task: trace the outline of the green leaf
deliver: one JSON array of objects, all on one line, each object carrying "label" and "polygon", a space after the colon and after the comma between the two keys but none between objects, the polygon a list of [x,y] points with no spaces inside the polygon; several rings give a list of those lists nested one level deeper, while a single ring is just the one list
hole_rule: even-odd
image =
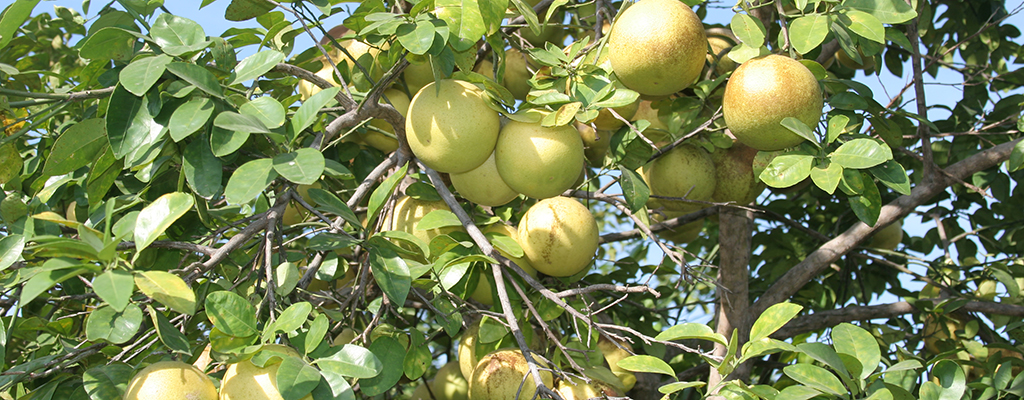
[{"label": "green leaf", "polygon": [[707,325],[699,323],[683,323],[671,327],[657,335],[656,340],[669,341],[689,339],[698,339],[712,341],[728,347],[728,340],[722,335],[715,332]]},{"label": "green leaf", "polygon": [[372,237],[366,241],[366,245],[369,255],[370,266],[374,279],[392,303],[400,307],[404,304],[411,288],[412,279],[407,263],[391,247],[392,245],[381,237]]},{"label": "green leaf", "polygon": [[323,370],[344,376],[360,379],[366,379],[371,378],[377,375],[383,370],[383,366],[380,360],[369,350],[360,346],[351,344],[345,344],[340,351],[334,353],[327,357],[316,360],[316,364]]},{"label": "green leaf", "polygon": [[392,337],[384,336],[378,338],[371,343],[369,349],[376,357],[380,362],[383,367],[380,373],[375,376],[360,381],[361,393],[367,396],[376,396],[389,390],[395,386],[404,373],[403,367],[406,351],[402,344]]},{"label": "green leaf", "polygon": [[334,100],[334,98],[341,89],[338,87],[331,87],[333,88],[324,89],[307,99],[299,108],[292,117],[291,121],[292,125],[292,131],[298,134],[315,122],[319,115],[319,111],[329,103]]},{"label": "green leaf", "polygon": [[339,216],[352,225],[362,227],[361,222],[347,204],[330,192],[322,189],[312,188],[307,192],[311,200],[317,204],[317,208],[323,211]]},{"label": "green leaf", "polygon": [[833,142],[839,137],[839,135],[845,132],[850,119],[848,116],[840,114],[831,117],[828,122],[826,141],[827,145]]},{"label": "green leaf", "polygon": [[189,286],[178,276],[168,272],[162,271],[143,271],[135,276],[135,284],[143,293],[157,301],[178,312],[191,315],[195,313],[196,301],[195,294]]},{"label": "green leaf", "polygon": [[187,103],[178,107],[173,113],[168,126],[171,138],[176,142],[179,142],[205,126],[214,110],[214,104],[209,98],[203,97],[195,97]]},{"label": "green leaf", "polygon": [[796,346],[798,350],[809,356],[815,360],[820,362],[836,371],[843,380],[853,378],[840,357],[832,347],[823,343],[802,343]]},{"label": "green leaf", "polygon": [[850,30],[862,37],[880,44],[885,44],[885,30],[883,24],[875,17],[868,13],[856,10],[849,10],[844,13],[840,14],[840,22],[848,26]]},{"label": "green leaf", "polygon": [[582,102],[571,102],[562,105],[554,112],[547,114],[541,121],[541,126],[548,127],[567,125],[574,120],[577,113],[582,107]]},{"label": "green leaf", "polygon": [[[459,37],[473,43],[478,42],[487,30],[478,2],[475,0],[448,0],[444,1],[435,1],[437,7],[449,6],[461,10],[461,18],[456,18],[454,21],[446,20],[451,30]],[[453,22],[459,23],[453,26]]]},{"label": "green leaf", "polygon": [[263,96],[241,105],[239,108],[241,114],[255,117],[266,127],[270,129],[275,129],[282,126],[286,120],[286,111],[279,101],[270,96]]},{"label": "green leaf", "polygon": [[842,2],[843,7],[862,11],[872,15],[883,24],[900,24],[909,21],[917,16],[917,12],[908,4],[902,0],[846,0]]},{"label": "green leaf", "polygon": [[631,212],[635,213],[646,205],[650,195],[650,189],[647,184],[641,176],[633,170],[622,167],[620,167],[620,184],[622,188],[626,203]]},{"label": "green leaf", "polygon": [[784,388],[776,397],[777,399],[796,400],[808,400],[821,395],[820,391],[801,385],[795,385]]},{"label": "green leaf", "polygon": [[[423,376],[427,369],[430,365],[433,357],[428,346],[419,339],[419,343],[410,346],[409,350],[405,357],[403,364],[403,369],[405,376],[412,380],[416,380]],[[420,331],[412,331],[411,333],[414,337],[423,335]]]},{"label": "green leaf", "polygon": [[415,226],[415,230],[428,230],[446,227],[457,226],[462,226],[462,223],[454,213],[448,210],[441,209],[432,211],[422,217]]},{"label": "green leaf", "polygon": [[10,234],[0,239],[0,271],[5,270],[22,258],[22,253],[26,243],[25,237],[20,234]]},{"label": "green leaf", "polygon": [[204,137],[191,141],[186,147],[182,156],[182,170],[189,185],[197,196],[210,200],[223,189],[223,162],[213,154],[208,141]]},{"label": "green leaf", "polygon": [[291,305],[271,324],[264,331],[263,337],[265,341],[270,341],[276,333],[280,332],[285,333],[289,333],[298,330],[306,321],[312,310],[312,305],[308,302],[300,302]]},{"label": "green leaf", "polygon": [[877,178],[885,185],[897,192],[903,195],[911,195],[910,179],[903,166],[894,160],[890,159],[883,163],[869,169],[869,172]]},{"label": "green leaf", "polygon": [[110,146],[116,158],[121,159],[130,154],[148,142],[152,141],[151,137],[159,137],[164,127],[156,122],[150,111],[150,96],[138,97],[130,93],[121,86],[117,86],[109,99],[109,108],[118,112],[107,112],[105,119],[106,132]]},{"label": "green leaf", "polygon": [[750,338],[751,343],[768,337],[773,333],[782,327],[799,314],[803,307],[792,303],[779,303],[770,307],[761,314],[751,327]]},{"label": "green leaf", "polygon": [[371,195],[369,201],[366,222],[367,226],[372,226],[381,209],[393,192],[398,183],[405,177],[409,164],[407,163],[394,173],[393,173],[378,186]]},{"label": "green leaf", "polygon": [[794,49],[801,54],[806,54],[812,51],[820,45],[826,37],[829,31],[829,20],[828,16],[820,14],[809,14],[795,19],[791,22],[789,33],[791,43]]},{"label": "green leaf", "polygon": [[810,172],[810,177],[817,187],[829,194],[833,194],[842,179],[843,171],[843,167],[836,163],[826,160],[818,162]]},{"label": "green leaf", "polygon": [[214,126],[230,131],[238,131],[252,133],[271,133],[258,117],[227,111],[219,113],[214,120]]},{"label": "green leaf", "polygon": [[204,67],[195,64],[180,62],[170,62],[166,68],[170,72],[203,91],[215,97],[223,99],[224,97],[223,91],[216,77]]},{"label": "green leaf", "polygon": [[666,395],[690,388],[693,388],[705,386],[707,384],[704,382],[674,382],[667,384],[663,385],[658,388],[659,392]]},{"label": "green leaf", "polygon": [[311,391],[319,385],[321,376],[318,370],[308,364],[300,358],[296,357],[287,357],[282,360],[281,364],[276,373],[276,377],[278,388],[283,400],[299,400],[310,394]]},{"label": "green leaf", "polygon": [[132,376],[133,370],[131,366],[121,363],[114,362],[110,364],[97,366],[89,369],[83,375],[83,384],[85,391],[89,394],[90,398],[95,400],[106,399],[118,399],[122,397]]},{"label": "green leaf", "polygon": [[19,301],[19,305],[24,305],[29,303],[37,297],[52,288],[57,284],[65,280],[79,275],[87,271],[83,268],[76,268],[82,266],[79,264],[68,264],[57,269],[41,271],[27,280],[23,286]]},{"label": "green leaf", "polygon": [[750,341],[744,344],[741,352],[742,356],[739,360],[739,364],[755,358],[760,358],[766,355],[786,351],[792,352],[797,350],[795,346],[785,342],[768,337],[755,341]]},{"label": "green leaf", "polygon": [[806,386],[813,388],[822,392],[839,396],[850,393],[847,389],[837,377],[827,370],[821,367],[811,364],[803,363],[786,366],[783,370],[785,374],[794,380]]},{"label": "green leaf", "polygon": [[89,313],[89,317],[86,322],[86,331],[87,339],[91,341],[104,340],[114,344],[119,344],[124,343],[131,339],[138,331],[142,324],[144,316],[142,310],[138,307],[133,305],[128,307],[122,312],[118,312],[107,306],[102,306]]},{"label": "green leaf", "polygon": [[166,347],[174,352],[191,356],[192,352],[188,340],[179,330],[172,325],[167,317],[150,305],[147,305],[147,311],[149,312],[159,338]]},{"label": "green leaf", "polygon": [[398,27],[396,33],[401,44],[405,48],[412,54],[421,55],[425,54],[431,47],[434,40],[435,30],[434,24],[426,20],[420,20],[414,24],[409,22]]},{"label": "green leaf", "polygon": [[225,18],[230,21],[245,21],[265,14],[274,9],[275,5],[269,1],[263,0],[232,0],[225,10]]},{"label": "green leaf", "polygon": [[937,384],[933,381],[928,381],[923,384],[920,390],[919,398],[923,400],[960,400],[966,390],[966,377],[962,368],[955,362],[951,360],[941,360],[932,367],[930,375],[939,381]]},{"label": "green leaf", "polygon": [[93,291],[116,311],[123,311],[128,304],[135,289],[134,279],[130,272],[120,270],[110,270],[93,278],[92,284]]},{"label": "green leaf", "polygon": [[0,16],[0,48],[6,48],[18,30],[18,28],[28,20],[34,7],[38,4],[39,0],[19,0],[12,3],[3,10],[2,16]]},{"label": "green leaf", "polygon": [[1019,140],[1015,145],[1011,152],[1008,162],[1007,166],[1008,172],[1015,172],[1021,169],[1024,165],[1024,140]]},{"label": "green leaf", "polygon": [[659,358],[647,355],[634,355],[622,359],[618,361],[617,366],[623,369],[634,372],[658,373],[667,375],[671,377],[675,377],[675,371],[666,362]]},{"label": "green leaf", "polygon": [[136,249],[140,252],[154,241],[178,219],[191,209],[195,203],[191,195],[179,192],[174,192],[163,195],[142,210],[137,218],[134,233]]},{"label": "green leaf", "polygon": [[276,50],[268,49],[249,56],[242,60],[235,68],[235,76],[229,85],[233,85],[256,79],[274,68],[277,64],[282,62],[286,58],[284,54]]},{"label": "green leaf", "polygon": [[255,159],[244,164],[235,171],[229,179],[224,191],[225,197],[229,204],[244,204],[254,199],[277,178],[277,174],[273,168],[273,161],[270,159]]},{"label": "green leaf", "polygon": [[831,337],[835,348],[838,354],[845,354],[853,357],[860,361],[862,367],[859,378],[863,380],[873,373],[881,360],[881,355],[878,343],[874,336],[864,329],[848,323],[842,323],[832,329]]},{"label": "green leaf", "polygon": [[62,134],[54,143],[43,169],[43,175],[56,176],[70,173],[91,163],[104,150],[108,143],[106,136],[104,119],[94,118],[85,120],[73,125]]},{"label": "green leaf", "polygon": [[162,54],[157,56],[141,58],[134,60],[119,73],[119,82],[128,91],[137,96],[143,96],[157,81],[163,74],[168,64],[173,61],[172,57]]},{"label": "green leaf", "polygon": [[9,143],[4,145],[0,145],[0,183],[6,183],[11,181],[15,178],[19,176],[24,165],[24,161],[20,153],[14,143]]},{"label": "green leaf", "polygon": [[780,124],[792,132],[805,139],[816,146],[820,148],[820,146],[812,128],[808,126],[802,121],[793,117],[785,117]]},{"label": "green leaf", "polygon": [[106,60],[127,61],[131,59],[135,52],[135,46],[139,37],[138,33],[121,28],[115,27],[105,27],[83,38],[78,54],[83,58],[102,61]]},{"label": "green leaf", "polygon": [[215,126],[211,129],[210,140],[210,145],[214,155],[218,157],[224,157],[230,155],[243,146],[251,134],[247,131],[236,131],[226,130]]},{"label": "green leaf", "polygon": [[851,207],[855,215],[863,222],[873,227],[880,213],[882,203],[879,191],[873,181],[867,180],[861,195],[851,196],[849,199]]},{"label": "green leaf", "polygon": [[846,168],[857,169],[864,169],[873,167],[892,159],[892,153],[888,146],[879,143],[873,139],[861,138],[857,138],[843,144],[840,147],[830,154],[830,159],[834,162]]},{"label": "green leaf", "polygon": [[273,164],[274,170],[283,177],[295,183],[308,185],[317,181],[323,173],[325,166],[325,161],[323,155],[319,150],[311,148],[303,148],[294,152],[276,155],[273,159]]},{"label": "green leaf", "polygon": [[760,175],[760,179],[769,186],[779,188],[789,187],[800,182],[809,176],[812,168],[815,157],[808,155],[791,154],[775,157]]},{"label": "green leaf", "polygon": [[150,30],[150,35],[163,52],[175,56],[204,49],[210,42],[206,40],[206,34],[202,27],[196,22],[186,18],[162,12],[155,20]]},{"label": "green leaf", "polygon": [[766,33],[765,28],[759,20],[747,14],[739,13],[735,13],[731,20],[730,26],[734,34],[746,45],[750,47],[757,48],[763,45],[765,41]]},{"label": "green leaf", "polygon": [[258,333],[255,307],[244,298],[232,291],[217,291],[207,295],[204,305],[208,319],[218,329],[225,334],[236,337],[248,337]]},{"label": "green leaf", "polygon": [[304,349],[307,354],[317,348],[323,339],[330,326],[330,322],[325,314],[319,313],[314,319],[304,339]]}]

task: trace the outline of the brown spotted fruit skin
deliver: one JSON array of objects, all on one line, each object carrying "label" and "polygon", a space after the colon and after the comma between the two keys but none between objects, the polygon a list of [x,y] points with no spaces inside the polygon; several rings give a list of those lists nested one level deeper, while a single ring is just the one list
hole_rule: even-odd
[{"label": "brown spotted fruit skin", "polygon": [[624,85],[644,95],[651,96],[665,96],[682,90],[696,81],[705,63],[708,41],[701,21],[691,8],[678,0],[641,0],[624,11],[613,26],[608,41],[610,62],[615,73]]},{"label": "brown spotted fruit skin", "polygon": [[796,118],[812,128],[817,124],[822,115],[823,101],[822,92],[812,72],[798,61],[779,55],[769,55],[751,59],[740,65],[729,78],[723,98],[723,112],[725,121],[732,134],[743,144],[762,151],[780,150],[800,144],[804,139],[780,124],[787,116]]},{"label": "brown spotted fruit skin", "polygon": [[[529,374],[529,365],[520,350],[506,349],[493,352],[483,357],[475,367],[469,385],[469,400],[509,400],[516,399],[517,392],[520,392],[519,399],[532,399],[536,391],[536,385],[534,380]],[[551,373],[547,371],[539,371],[543,383],[549,388],[553,388],[553,379]],[[522,391],[519,390],[522,382]]]},{"label": "brown spotted fruit skin", "polygon": [[597,225],[593,216],[587,208],[577,200],[565,197],[554,197],[539,201],[525,213],[519,225],[518,231],[520,243],[529,262],[538,271],[553,277],[567,277],[575,275],[589,266],[597,250],[599,238]]}]

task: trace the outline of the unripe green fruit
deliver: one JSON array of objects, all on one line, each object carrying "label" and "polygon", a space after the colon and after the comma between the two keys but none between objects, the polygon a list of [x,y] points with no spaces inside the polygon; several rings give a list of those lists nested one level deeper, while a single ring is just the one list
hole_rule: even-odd
[{"label": "unripe green fruit", "polygon": [[449,174],[452,184],[461,196],[477,204],[492,207],[504,205],[517,197],[519,193],[508,186],[501,177],[496,166],[494,153],[479,166],[467,172]]},{"label": "unripe green fruit", "polygon": [[598,229],[595,219],[588,209],[576,200],[564,197],[555,197],[542,200],[530,208],[521,219],[518,231],[520,243],[528,259],[535,269],[545,274],[556,277],[569,277],[577,274],[589,266],[597,249],[599,240]]},{"label": "unripe green fruit", "polygon": [[894,250],[902,240],[903,236],[902,224],[902,220],[894,222],[887,226],[877,231],[872,238],[867,247],[869,247],[887,250]]},{"label": "unripe green fruit", "polygon": [[584,144],[584,154],[590,166],[595,167],[603,166],[605,157],[610,146],[610,141],[613,131],[595,131],[589,124],[575,124]]},{"label": "unripe green fruit", "polygon": [[619,15],[608,38],[609,58],[616,75],[628,87],[644,95],[653,96],[668,95],[679,91],[694,83],[704,66],[708,43],[702,22],[689,6],[677,0],[642,0],[634,4]]},{"label": "unripe green fruit", "polygon": [[[674,148],[643,168],[642,175],[648,184],[653,195],[684,198],[690,200],[705,201],[710,199],[715,189],[715,166],[709,154],[701,148],[692,145],[684,144]],[[680,211],[693,211],[703,207],[698,203],[680,201],[665,199],[657,199],[657,203],[669,210]]]},{"label": "unripe green fruit", "polygon": [[796,118],[813,129],[817,124],[822,114],[823,98],[817,81],[809,69],[796,60],[781,55],[769,55],[751,59],[740,65],[733,73],[727,83],[722,103],[724,119],[732,134],[741,142],[758,150],[767,151],[781,150],[802,143],[805,139],[781,125],[782,120],[788,117]]},{"label": "unripe green fruit", "polygon": [[573,126],[545,127],[535,124],[511,121],[502,129],[495,148],[496,167],[501,177],[510,188],[527,196],[540,199],[557,196],[571,187],[578,177],[584,165],[584,154],[583,143],[579,133]]},{"label": "unripe green fruit", "polygon": [[[373,130],[369,130],[360,137],[364,143],[385,153],[389,153],[395,151],[399,146],[398,139]],[[404,118],[407,114],[410,103],[409,97],[403,92],[397,89],[392,88],[384,91],[380,101],[382,103],[386,103],[385,98]],[[395,131],[391,124],[382,119],[374,119],[368,124],[394,136]]]},{"label": "unripe green fruit", "polygon": [[499,114],[488,106],[485,93],[474,85],[464,81],[447,79],[428,84],[415,95],[410,105],[406,120],[406,133],[410,148],[419,160],[427,166],[440,172],[449,173],[459,173],[469,171],[483,163],[494,150],[500,128]]},{"label": "unripe green fruit", "polygon": [[[519,350],[498,350],[483,357],[474,369],[470,382],[469,399],[476,400],[514,399],[519,392],[519,399],[532,399],[536,393],[537,387],[532,377],[528,376],[529,372],[528,362]],[[553,379],[550,372],[541,370],[540,375],[545,386],[553,387]],[[520,385],[523,385],[520,393]]]},{"label": "unripe green fruit", "polygon": [[218,396],[216,387],[210,378],[195,366],[179,361],[163,361],[149,365],[138,372],[131,380],[124,394],[123,400],[169,400],[180,399],[203,400],[217,400]]}]

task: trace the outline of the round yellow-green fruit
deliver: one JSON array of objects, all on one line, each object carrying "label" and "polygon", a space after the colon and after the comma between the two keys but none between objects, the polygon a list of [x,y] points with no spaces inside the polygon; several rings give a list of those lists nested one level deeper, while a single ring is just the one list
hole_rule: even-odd
[{"label": "round yellow-green fruit", "polygon": [[583,142],[579,133],[574,126],[543,127],[538,123],[528,123],[511,121],[502,129],[495,148],[495,161],[498,172],[503,180],[512,189],[529,197],[541,199],[557,196],[574,185],[584,165],[584,153]]},{"label": "round yellow-green fruit", "polygon": [[610,147],[610,141],[613,131],[597,131],[589,124],[576,123],[576,127],[584,144],[584,155],[590,166],[595,167],[603,166],[605,157]]},{"label": "round yellow-green fruit", "polygon": [[402,231],[411,234],[424,242],[428,243],[436,236],[453,232],[462,228],[452,226],[426,230],[418,229],[417,225],[423,217],[435,210],[450,210],[446,204],[442,201],[429,201],[419,200],[409,196],[402,196],[396,203],[391,215],[383,221],[383,230],[393,230]]},{"label": "round yellow-green fruit", "polygon": [[416,93],[428,84],[434,81],[433,71],[430,62],[425,60],[415,61],[410,60],[410,64],[406,68],[403,73],[404,80],[410,93]]},{"label": "round yellow-green fruit", "polygon": [[880,229],[874,234],[869,243],[868,247],[887,250],[894,250],[901,242],[903,237],[902,220],[897,220],[889,225]]},{"label": "round yellow-green fruit", "polygon": [[124,394],[123,400],[175,400],[179,399],[202,400],[217,400],[218,396],[216,387],[210,378],[204,373],[193,365],[178,361],[162,361],[150,365],[139,371],[131,380]]},{"label": "round yellow-green fruit", "polygon": [[802,143],[805,139],[781,125],[783,118],[794,117],[813,129],[822,115],[823,99],[821,90],[812,72],[800,62],[781,55],[769,55],[751,59],[740,65],[733,73],[727,83],[722,103],[724,119],[730,131],[741,142],[760,151],[773,151],[788,148]]},{"label": "round yellow-green fruit", "polygon": [[[476,288],[469,297],[481,303],[489,306],[494,304],[493,291],[493,277],[491,269],[493,267],[488,266],[483,269],[478,281]],[[483,234],[493,233],[506,236],[519,243],[518,234],[518,230],[511,226],[500,222],[488,226],[482,229]],[[537,277],[537,272],[529,262],[524,255],[520,257],[513,257],[502,249],[495,247],[501,255],[507,258],[533,277]]]},{"label": "round yellow-green fruit", "polygon": [[432,392],[436,399],[441,400],[468,400],[469,383],[467,379],[463,376],[458,362],[449,362],[440,368],[434,378],[430,383]]},{"label": "round yellow-green fruit", "polygon": [[[390,153],[397,149],[399,145],[397,138],[393,137],[395,133],[393,126],[389,123],[382,119],[374,119],[368,124],[388,134],[368,129],[367,133],[361,135],[362,141],[368,145],[378,149],[385,153]],[[384,91],[380,101],[382,104],[388,101],[404,118],[407,114],[410,103],[409,97],[403,92],[397,89],[392,88]]]},{"label": "round yellow-green fruit", "polygon": [[641,0],[620,13],[608,37],[609,59],[615,73],[625,86],[649,97],[668,95],[682,90],[695,82],[704,66],[708,43],[702,22],[690,7],[678,0]]},{"label": "round yellow-green fruit", "polygon": [[570,377],[560,381],[557,385],[555,390],[561,395],[564,400],[585,400],[593,398],[613,398],[622,396],[619,392],[607,384],[593,379],[590,383],[585,382],[581,379],[574,377]]},{"label": "round yellow-green fruit", "polygon": [[563,197],[554,197],[539,201],[522,216],[518,229],[520,243],[531,265],[538,271],[550,276],[559,277],[567,277],[575,275],[584,270],[591,263],[599,244],[598,227],[592,214],[584,205],[574,199]]},{"label": "round yellow-green fruit", "polygon": [[[637,100],[625,105],[609,109],[605,108],[600,110],[597,117],[591,123],[599,130],[605,130],[612,131],[616,130],[625,124],[624,120],[628,121],[637,113],[641,100]],[[611,113],[613,109],[623,120],[621,120],[617,118]]]},{"label": "round yellow-green fruit", "polygon": [[[685,198],[689,200],[705,201],[710,199],[716,187],[715,166],[709,154],[702,148],[687,144],[683,144],[674,148],[653,161],[642,169],[642,175],[649,186],[652,195],[681,198]],[[657,199],[657,203],[663,206],[668,210],[692,212],[704,207],[700,204],[691,202],[666,199]]]},{"label": "round yellow-green fruit", "polygon": [[716,186],[711,198],[714,202],[730,202],[741,205],[745,205],[755,200],[765,187],[758,177],[754,175],[753,164],[758,151],[750,147],[737,142],[727,149],[717,149],[711,155],[715,166],[716,178]]},{"label": "round yellow-green fruit", "polygon": [[457,360],[459,363],[460,371],[464,377],[472,377],[473,371],[479,361],[476,351],[476,347],[479,341],[479,321],[473,321],[468,324],[461,337],[457,349]]},{"label": "round yellow-green fruit", "polygon": [[[519,350],[506,349],[493,352],[483,357],[475,367],[471,377],[469,391],[469,399],[476,400],[515,399],[518,392],[520,399],[529,399],[533,398],[537,390],[535,382],[529,374],[529,367],[526,359]],[[553,387],[553,378],[550,372],[541,370],[540,375],[545,386]],[[520,393],[520,385],[522,385],[522,389]]]},{"label": "round yellow-green fruit", "polygon": [[861,63],[856,61],[843,49],[839,49],[835,54],[835,58],[839,63],[848,68],[858,70],[869,70],[875,68],[875,58],[870,56],[865,56],[863,52],[858,49],[858,55],[861,59]]},{"label": "round yellow-green fruit", "polygon": [[445,79],[426,85],[415,95],[410,104],[406,120],[406,133],[410,148],[419,160],[429,167],[443,173],[459,173],[469,171],[483,163],[491,154],[495,147],[501,127],[498,112],[490,108],[484,91],[472,84],[459,80]]},{"label": "round yellow-green fruit", "polygon": [[[221,382],[220,400],[282,400],[283,398],[278,390],[277,371],[282,363],[278,362],[262,367],[258,367],[249,360],[239,362],[229,365]],[[302,357],[299,353],[288,346],[272,344],[263,346],[263,351],[271,350],[295,357]],[[312,395],[308,394],[301,400],[312,400]]]},{"label": "round yellow-green fruit", "polygon": [[[528,62],[527,55],[514,48],[505,50],[505,67],[501,84],[509,90],[515,99],[525,100],[531,88],[528,81],[532,76],[528,68]],[[494,66],[492,61],[488,59],[483,59],[477,66],[474,71],[489,77],[494,78]]]},{"label": "round yellow-green fruit", "polygon": [[618,366],[618,362],[623,359],[632,356],[632,346],[627,342],[619,342],[617,346],[611,339],[601,336],[598,341],[598,348],[602,351],[611,371],[619,378],[625,391],[628,392],[635,386],[637,380],[634,373],[630,371]]},{"label": "round yellow-green fruit", "polygon": [[629,121],[635,122],[641,120],[647,120],[650,124],[648,128],[644,130],[641,134],[650,140],[655,143],[663,142],[667,141],[671,138],[667,124],[659,117],[659,110],[652,107],[652,101],[646,100],[642,100],[638,105],[638,109]]},{"label": "round yellow-green fruit", "polygon": [[736,63],[728,55],[728,51],[724,51],[731,48],[736,44],[733,41],[725,37],[724,36],[708,36],[708,41],[711,51],[707,56],[707,61],[715,65],[715,71],[718,75],[722,75],[736,68]]},{"label": "round yellow-green fruit", "polygon": [[496,166],[494,152],[481,165],[467,172],[450,174],[451,183],[462,197],[477,204],[492,207],[504,205],[517,197],[519,193],[508,186],[499,174]]}]

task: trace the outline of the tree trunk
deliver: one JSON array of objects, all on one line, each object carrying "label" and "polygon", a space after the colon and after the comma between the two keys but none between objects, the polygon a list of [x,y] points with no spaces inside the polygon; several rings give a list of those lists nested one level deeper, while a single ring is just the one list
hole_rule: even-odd
[{"label": "tree trunk", "polygon": [[[753,217],[750,211],[731,208],[722,208],[720,215],[719,249],[718,300],[716,311],[717,331],[731,341],[734,330],[737,331],[740,346],[749,339],[750,323],[752,319],[748,317],[747,312],[750,303],[748,291],[749,264],[751,248],[752,223]],[[708,387],[717,392],[715,388],[723,379],[739,379],[745,381],[749,380],[751,366],[747,363],[738,367],[727,377],[722,377],[716,369],[711,369]],[[715,356],[725,356],[727,350],[725,346],[716,343],[714,350]]]}]

